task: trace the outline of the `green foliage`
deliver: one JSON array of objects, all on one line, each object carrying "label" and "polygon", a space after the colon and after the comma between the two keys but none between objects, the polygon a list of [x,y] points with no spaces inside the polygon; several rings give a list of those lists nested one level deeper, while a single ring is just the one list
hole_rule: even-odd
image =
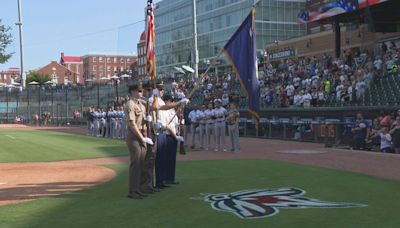
[{"label": "green foliage", "polygon": [[7,26],[1,24],[1,18],[0,21],[0,64],[7,62],[12,56],[15,53],[6,53],[6,49],[12,42],[12,36],[9,32],[11,29],[11,27]]},{"label": "green foliage", "polygon": [[28,84],[33,81],[35,81],[39,83],[40,85],[44,85],[46,81],[51,81],[51,76],[47,74],[41,74],[35,71],[30,71],[26,81],[27,85]]}]

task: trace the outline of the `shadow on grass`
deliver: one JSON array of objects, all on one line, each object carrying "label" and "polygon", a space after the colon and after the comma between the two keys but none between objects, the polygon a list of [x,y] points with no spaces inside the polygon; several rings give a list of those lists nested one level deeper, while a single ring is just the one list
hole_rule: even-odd
[{"label": "shadow on grass", "polygon": [[21,184],[16,187],[0,189],[0,205],[2,201],[28,200],[41,198],[45,197],[52,196],[67,192],[74,191],[92,186],[96,184],[95,182],[53,182],[55,183],[32,184]]}]

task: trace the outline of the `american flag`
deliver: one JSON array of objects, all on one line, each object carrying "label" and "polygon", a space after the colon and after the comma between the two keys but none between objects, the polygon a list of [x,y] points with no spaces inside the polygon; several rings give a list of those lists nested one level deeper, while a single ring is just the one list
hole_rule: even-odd
[{"label": "american flag", "polygon": [[365,8],[365,7],[374,5],[384,2],[388,1],[386,0],[359,0],[359,7],[361,8]]},{"label": "american flag", "polygon": [[154,49],[155,41],[155,36],[154,15],[154,7],[153,0],[148,0],[147,3],[147,16],[146,37],[146,45],[147,65],[147,71],[149,76],[155,81],[156,77],[156,62]]},{"label": "american flag", "polygon": [[348,13],[357,10],[366,6],[368,1],[369,5],[378,4],[387,0],[338,0],[330,2],[324,5],[316,11],[308,11],[306,10],[301,12],[298,16],[298,23],[305,23],[309,22],[316,21],[334,16],[345,13]]}]

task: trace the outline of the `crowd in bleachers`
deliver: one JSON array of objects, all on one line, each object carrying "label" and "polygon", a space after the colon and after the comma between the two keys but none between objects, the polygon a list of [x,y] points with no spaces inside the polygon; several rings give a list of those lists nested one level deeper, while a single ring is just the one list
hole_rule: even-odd
[{"label": "crowd in bleachers", "polygon": [[389,73],[397,73],[397,67],[399,63],[399,58],[400,50],[393,42],[390,48],[382,48],[382,54],[362,53],[344,53],[343,58],[334,58],[325,54],[320,58],[314,57],[310,58],[282,60],[278,65],[267,64],[265,70],[265,75],[260,80],[262,102],[267,106],[271,106],[276,98],[279,102],[279,107],[287,107],[291,106],[298,107],[321,106],[327,103],[328,99],[345,104],[350,104],[364,100],[366,91],[370,87],[371,83],[376,83],[383,77]]}]

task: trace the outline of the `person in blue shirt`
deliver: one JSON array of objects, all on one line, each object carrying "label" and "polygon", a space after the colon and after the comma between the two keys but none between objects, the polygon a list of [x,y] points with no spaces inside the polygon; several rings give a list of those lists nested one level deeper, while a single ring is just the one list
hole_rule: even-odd
[{"label": "person in blue shirt", "polygon": [[359,113],[358,112],[357,117],[354,127],[352,128],[352,132],[354,135],[352,148],[355,149],[365,149],[366,145],[366,141],[368,140],[369,131],[368,122],[366,121],[361,113]]}]

